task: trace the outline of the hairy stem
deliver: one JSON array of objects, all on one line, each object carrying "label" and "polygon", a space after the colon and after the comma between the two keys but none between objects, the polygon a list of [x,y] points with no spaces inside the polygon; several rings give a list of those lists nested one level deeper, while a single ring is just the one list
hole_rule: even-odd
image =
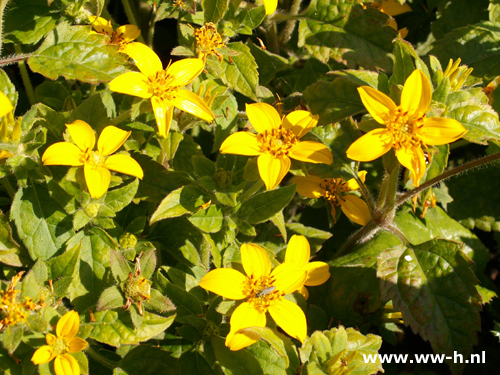
[{"label": "hairy stem", "polygon": [[371,219],[368,223],[352,235],[347,241],[339,250],[334,256],[334,259],[339,257],[348,253],[358,244],[362,243],[373,235],[377,231],[378,231],[380,227],[377,223],[372,220]]},{"label": "hairy stem", "polygon": [[[122,0],[122,3],[124,7],[125,12],[130,23],[140,28],[140,26],[135,16],[136,12],[132,9],[132,4],[131,6],[130,0]],[[137,39],[137,41],[146,44],[143,37],[142,36],[142,32]]]},{"label": "hairy stem", "polygon": [[3,58],[4,59],[0,59],[0,67],[2,66],[6,66],[12,64],[17,63],[20,61],[22,61],[27,59],[32,55],[30,54],[16,54]]},{"label": "hairy stem", "polygon": [[462,165],[453,169],[449,170],[434,178],[428,181],[416,188],[404,194],[395,202],[395,208],[402,204],[407,200],[410,199],[419,193],[436,184],[444,180],[468,170],[469,170],[494,161],[500,159],[500,152],[473,161]]},{"label": "hairy stem", "polygon": [[271,52],[277,54],[279,53],[279,48],[277,32],[277,26],[275,21],[271,20],[268,18],[266,22],[267,34],[267,49]]},{"label": "hairy stem", "polygon": [[[297,22],[297,20],[289,20],[291,21],[287,21],[285,28],[283,30],[280,35],[280,42],[283,44],[289,41],[294,30]],[[302,0],[292,0],[292,3],[290,9],[289,15],[294,16],[298,14],[299,12]]]},{"label": "hairy stem", "polygon": [[[27,95],[29,99],[31,105],[32,105],[36,104],[37,100],[36,99],[34,90],[29,77],[28,71],[26,67],[26,63],[24,60],[20,60],[18,63],[19,68],[21,73],[22,80],[26,90]],[[21,54],[22,52],[20,46],[16,44],[15,46],[15,50],[17,54]]]}]

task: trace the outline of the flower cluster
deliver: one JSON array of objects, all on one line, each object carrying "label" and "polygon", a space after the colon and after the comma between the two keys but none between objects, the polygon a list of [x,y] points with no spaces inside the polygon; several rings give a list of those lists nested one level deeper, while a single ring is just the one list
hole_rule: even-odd
[{"label": "flower cluster", "polygon": [[24,301],[20,301],[18,294],[21,294],[21,291],[15,289],[16,284],[17,284],[24,272],[22,271],[12,278],[10,284],[5,291],[0,291],[0,332],[7,326],[12,326],[21,322],[27,322],[28,317],[31,312],[40,308],[41,307],[34,303],[32,299],[28,297],[24,297]]},{"label": "flower cluster", "polygon": [[110,20],[109,21],[101,17],[91,16],[89,19],[92,26],[96,31],[96,33],[105,35],[109,37],[109,44],[119,46],[120,50],[123,49],[124,45],[138,38],[140,34],[140,31],[138,27],[134,25],[124,25],[119,27],[114,31]]},{"label": "flower cluster", "polygon": [[222,37],[218,32],[216,26],[211,21],[198,29],[194,30],[194,35],[196,39],[197,43],[198,54],[198,58],[205,61],[208,56],[214,54],[221,62],[223,59],[223,57],[218,50],[219,49],[226,46],[223,41]]}]

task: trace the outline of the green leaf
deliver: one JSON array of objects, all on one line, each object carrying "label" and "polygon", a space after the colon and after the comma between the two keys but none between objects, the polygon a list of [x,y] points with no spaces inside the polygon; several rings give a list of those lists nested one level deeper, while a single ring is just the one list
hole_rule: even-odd
[{"label": "green leaf", "polygon": [[317,82],[306,89],[303,96],[311,110],[312,114],[320,114],[319,124],[327,124],[334,123],[361,112],[365,111],[365,107],[362,103],[357,90],[357,85],[343,78],[338,78],[331,82],[323,81]]},{"label": "green leaf", "polygon": [[500,62],[500,56],[496,47],[500,38],[500,32],[496,24],[489,22],[482,22],[474,25],[470,25],[455,29],[447,34],[441,39],[435,42],[433,48],[429,53],[436,56],[445,67],[450,58],[455,60],[460,57],[463,65],[467,65],[474,69],[472,75],[476,77],[481,77],[487,82],[493,80],[497,75],[495,68]]},{"label": "green leaf", "polygon": [[249,39],[248,45],[252,54],[254,57],[258,67],[259,80],[259,84],[263,86],[268,85],[275,76],[277,72],[281,71],[288,67],[288,61],[284,58],[276,54],[272,53],[257,46]]},{"label": "green leaf", "polygon": [[131,203],[137,191],[139,184],[139,180],[137,178],[130,183],[120,188],[108,191],[105,197],[104,206],[110,209],[115,213],[120,211]]},{"label": "green leaf", "polygon": [[176,307],[169,298],[165,297],[162,293],[157,290],[153,288],[151,291],[151,298],[144,303],[145,308],[149,310],[154,310],[160,313],[176,310]]},{"label": "green leaf", "polygon": [[205,23],[211,22],[215,24],[223,17],[228,7],[229,0],[203,0],[202,5]]},{"label": "green leaf", "polygon": [[204,357],[199,351],[184,352],[177,363],[178,372],[181,374],[200,375],[214,375],[216,374],[207,361]]},{"label": "green leaf", "polygon": [[4,93],[9,99],[14,108],[16,108],[18,96],[18,94],[15,87],[4,70],[0,69],[0,91]]},{"label": "green leaf", "polygon": [[249,47],[240,42],[236,42],[234,43],[229,43],[227,47],[239,53],[231,58],[232,60],[232,64],[226,57],[221,63],[217,60],[207,60],[207,64],[206,69],[213,75],[219,78],[228,86],[232,89],[256,101],[257,101],[256,91],[258,82],[258,76],[257,65]]},{"label": "green leaf", "polygon": [[170,326],[174,322],[175,315],[168,317],[162,317],[145,311],[141,326],[134,329],[129,313],[120,309],[116,311],[112,310],[101,311],[94,314],[95,322],[91,322],[84,325],[92,328],[89,337],[103,343],[116,347],[123,345],[137,344],[146,341],[162,332]]},{"label": "green leaf", "polygon": [[493,298],[498,298],[498,296],[496,292],[494,291],[481,286],[482,285],[476,285],[476,289],[479,294],[480,294],[483,305],[484,304],[490,303]]},{"label": "green leaf", "polygon": [[220,231],[222,227],[224,220],[223,212],[219,207],[215,205],[211,205],[206,209],[202,209],[197,212],[189,217],[188,219],[194,226],[203,231],[209,233],[216,233]]},{"label": "green leaf", "polygon": [[50,197],[45,186],[34,184],[24,189],[20,188],[16,194],[12,204],[11,217],[15,222],[19,236],[23,241],[32,259],[35,260],[39,258],[47,260],[57,253],[68,239],[74,234],[72,227],[71,217],[67,215],[59,204]]},{"label": "green leaf", "polygon": [[39,48],[28,60],[31,70],[53,80],[63,75],[66,79],[75,79],[85,82],[96,84],[109,81],[126,71],[124,67],[126,59],[125,55],[118,52],[116,47],[106,44],[108,37],[98,34],[90,34],[91,26],[71,26],[63,22],[54,30],[48,36]]},{"label": "green leaf", "polygon": [[[175,360],[170,353],[157,347],[149,345],[140,345],[130,350],[120,362],[118,367],[130,375],[146,375],[169,374],[171,373],[176,364]],[[191,374],[190,372],[186,372],[186,374]]]},{"label": "green leaf", "polygon": [[141,274],[144,278],[149,279],[151,278],[156,268],[157,261],[156,252],[154,248],[151,250],[147,251],[142,254],[140,260]]},{"label": "green leaf", "polygon": [[403,48],[403,44],[408,42],[395,42],[394,53],[395,59],[394,64],[393,73],[389,81],[389,85],[404,85],[405,81],[411,74],[415,70],[415,66],[413,62],[412,56],[409,54],[407,49]]},{"label": "green leaf", "polygon": [[159,143],[167,161],[173,159],[176,153],[180,143],[184,137],[182,133],[170,132],[167,138],[158,139]]},{"label": "green leaf", "polygon": [[257,359],[245,349],[237,351],[232,351],[225,346],[223,339],[216,337],[212,337],[212,344],[214,348],[214,352],[217,359],[225,374],[230,375],[263,375],[264,373]]},{"label": "green leaf", "polygon": [[122,292],[118,286],[113,286],[104,290],[100,296],[96,308],[97,311],[110,310],[120,308],[124,305],[126,301]]},{"label": "green leaf", "polygon": [[185,134],[183,139],[179,144],[176,151],[175,150],[175,155],[172,161],[173,168],[177,171],[183,171],[189,173],[194,172],[194,168],[191,159],[195,156],[203,155],[202,154],[201,146],[197,144],[190,136]]},{"label": "green leaf", "polygon": [[288,205],[295,193],[296,185],[292,185],[270,191],[266,191],[255,195],[243,203],[238,213],[238,218],[251,224],[257,224],[265,221],[271,218]]},{"label": "green leaf", "polygon": [[299,35],[298,46],[306,48],[310,54],[325,63],[331,58],[352,68],[363,67],[370,70],[382,69],[389,72],[392,68],[391,53],[393,49],[392,40],[398,35],[395,30],[386,26],[389,20],[388,16],[377,10],[369,8],[364,10],[361,5],[351,1],[343,0],[313,0],[307,10],[305,19],[301,19],[299,26]]},{"label": "green leaf", "polygon": [[[473,263],[462,253],[460,244],[444,240],[432,240],[417,246],[401,246],[387,251],[379,255],[377,276],[381,278],[381,290],[384,300],[392,300],[396,310],[401,311],[405,323],[410,325],[414,332],[420,334],[423,339],[430,342],[434,352],[452,356],[455,351],[467,357],[471,354],[473,345],[477,343],[476,331],[480,329],[480,297],[475,288],[478,282],[471,268]],[[453,373],[461,373],[465,364],[453,363],[451,357],[447,361]]]},{"label": "green leaf", "polygon": [[152,215],[150,221],[151,224],[164,219],[178,217],[188,213],[196,211],[200,206],[209,201],[200,190],[194,186],[188,185],[174,191],[164,198],[156,210]]},{"label": "green leaf", "polygon": [[71,248],[61,255],[53,258],[46,262],[49,269],[49,278],[53,279],[57,279],[61,277],[74,277],[77,270],[77,266],[79,265],[81,250],[79,244]]},{"label": "green leaf", "polygon": [[214,143],[212,147],[212,152],[216,152],[224,140],[230,135],[232,130],[238,124],[238,104],[233,94],[227,94],[223,97],[219,96],[215,98],[211,108],[215,117],[215,136]]},{"label": "green leaf", "polygon": [[361,86],[366,85],[371,87],[377,89],[378,85],[378,79],[379,75],[375,72],[364,70],[344,69],[346,70],[338,70],[329,72],[329,74],[342,77],[352,82],[357,86]]},{"label": "green leaf", "polygon": [[67,99],[71,96],[65,86],[58,82],[49,81],[45,81],[40,85],[35,88],[35,92],[37,100],[42,103],[51,108],[58,111],[62,111]]},{"label": "green leaf", "polygon": [[114,277],[117,282],[122,283],[126,282],[129,278],[129,273],[131,273],[132,269],[129,263],[121,253],[117,251],[111,250],[110,253],[110,263],[111,271]]},{"label": "green leaf", "polygon": [[24,249],[21,248],[15,241],[12,236],[12,229],[9,222],[8,218],[4,215],[0,213],[0,262],[11,266],[18,267],[22,267],[30,262],[29,256]]},{"label": "green leaf", "polygon": [[34,44],[36,43],[55,28],[57,21],[61,17],[60,12],[56,4],[49,6],[46,0],[24,0],[20,1],[13,1],[7,8],[7,12],[4,18],[5,20],[4,28],[5,38],[4,42],[9,42],[17,44]]},{"label": "green leaf", "polygon": [[10,353],[8,354],[13,354],[21,342],[23,335],[24,328],[24,324],[17,324],[10,326],[2,332],[1,337],[2,346]]}]

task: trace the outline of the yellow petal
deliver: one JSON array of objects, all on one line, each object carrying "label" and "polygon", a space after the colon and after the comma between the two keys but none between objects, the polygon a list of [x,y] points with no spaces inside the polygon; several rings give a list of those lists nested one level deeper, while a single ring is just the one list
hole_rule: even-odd
[{"label": "yellow petal", "polygon": [[307,272],[305,267],[298,268],[297,266],[290,264],[286,263],[281,264],[274,269],[271,274],[275,278],[275,282],[273,284],[278,291],[288,294],[299,289],[303,285],[305,281],[307,276]]},{"label": "yellow petal", "polygon": [[220,153],[225,153],[241,155],[250,156],[256,156],[261,154],[259,145],[256,135],[248,132],[237,132],[232,134],[227,138],[225,139],[220,148]]},{"label": "yellow petal", "polygon": [[104,168],[137,177],[141,179],[143,178],[144,174],[142,169],[138,162],[131,157],[127,155],[121,154],[112,155],[106,159],[104,164]]},{"label": "yellow petal", "polygon": [[258,158],[258,167],[259,173],[266,186],[266,190],[272,190],[281,182],[284,177],[288,172],[290,168],[291,163],[290,159],[286,156],[275,157],[271,155],[266,153],[267,154],[261,154]]},{"label": "yellow petal", "polygon": [[444,118],[424,118],[424,126],[420,129],[419,134],[423,136],[423,143],[431,145],[441,145],[450,143],[455,141],[462,137],[467,131],[457,120]]},{"label": "yellow petal", "polygon": [[242,349],[258,341],[259,337],[250,333],[235,333],[239,330],[250,327],[264,327],[266,324],[266,319],[265,312],[258,311],[254,306],[254,305],[248,302],[244,302],[237,307],[231,316],[230,322],[231,328],[230,332],[226,338],[226,344],[230,349],[234,351]]},{"label": "yellow petal", "polygon": [[305,197],[310,198],[319,198],[323,196],[325,192],[324,188],[319,185],[325,181],[319,177],[311,175],[307,177],[298,176],[294,177],[290,180],[290,184],[297,184],[296,190],[299,194]]},{"label": "yellow petal", "polygon": [[101,155],[106,156],[111,154],[117,151],[131,134],[131,131],[125,131],[116,127],[112,125],[108,125],[110,126],[105,127],[101,133],[98,140],[97,148]]},{"label": "yellow petal", "polygon": [[291,301],[284,299],[282,299],[276,303],[271,305],[268,310],[271,316],[279,327],[280,326],[286,333],[302,342],[304,342],[307,335],[307,324],[305,315],[301,308]]},{"label": "yellow petal", "polygon": [[4,93],[0,92],[0,117],[3,117],[14,109],[12,104],[11,104],[10,100]]},{"label": "yellow petal", "polygon": [[65,124],[70,134],[72,139],[75,143],[82,151],[93,150],[95,143],[95,134],[93,129],[85,122],[80,120],[76,120],[71,124]]},{"label": "yellow petal", "polygon": [[147,77],[152,76],[163,69],[161,61],[156,53],[150,48],[144,44],[136,42],[125,45],[123,52],[130,56],[135,62],[139,70]]},{"label": "yellow petal", "polygon": [[329,165],[333,163],[333,157],[329,148],[321,143],[313,141],[303,141],[296,144],[291,148],[289,152],[289,156],[294,159],[301,161],[313,163],[321,163]]},{"label": "yellow petal", "polygon": [[208,122],[212,122],[214,120],[214,116],[210,109],[202,99],[196,94],[190,91],[186,90],[178,90],[175,95],[171,100],[171,103],[176,107],[180,109],[204,120]]},{"label": "yellow petal", "polygon": [[204,68],[204,64],[201,59],[193,58],[188,58],[172,63],[167,69],[167,74],[172,77],[172,81],[170,81],[168,85],[172,87],[183,87],[193,82],[196,77],[202,72]]},{"label": "yellow petal", "polygon": [[151,98],[151,102],[157,125],[159,135],[164,138],[167,138],[169,132],[170,126],[172,119],[174,106],[171,104],[155,96]]},{"label": "yellow petal", "polygon": [[105,168],[101,167],[96,168],[86,164],[84,166],[84,174],[87,186],[90,194],[92,198],[98,198],[105,194],[109,186],[111,176],[109,170]]},{"label": "yellow petal", "polygon": [[45,345],[36,350],[31,359],[32,362],[36,365],[47,363],[51,361],[55,356],[55,355],[51,346]]},{"label": "yellow petal", "polygon": [[247,276],[257,278],[261,276],[268,275],[271,271],[271,263],[266,251],[259,246],[251,243],[246,244],[242,244],[241,248],[240,248],[242,264],[244,269]]},{"label": "yellow petal", "polygon": [[147,77],[143,74],[139,72],[127,72],[113,79],[109,84],[109,89],[112,91],[125,94],[139,97],[144,98],[150,98],[152,94],[147,83]]},{"label": "yellow petal", "polygon": [[112,32],[113,34],[113,29],[109,21],[101,17],[94,16],[90,16],[89,19],[92,26],[96,31],[100,33],[104,33],[111,36]]},{"label": "yellow petal", "polygon": [[394,16],[402,14],[408,12],[412,11],[412,9],[406,2],[405,4],[401,4],[396,1],[392,0],[382,0],[381,6],[380,7],[380,11],[391,16]]},{"label": "yellow petal", "polygon": [[133,25],[125,25],[118,27],[116,30],[117,35],[121,37],[125,43],[127,43],[136,39],[140,36],[140,30],[137,26]]},{"label": "yellow petal", "polygon": [[57,337],[62,338],[71,338],[75,336],[78,331],[79,327],[79,314],[73,310],[68,312],[60,318],[57,324],[56,329],[56,333]]},{"label": "yellow petal", "polygon": [[49,346],[53,345],[57,339],[58,338],[54,335],[49,333],[46,336],[46,341]]},{"label": "yellow petal", "polygon": [[396,156],[399,162],[411,172],[414,186],[417,187],[419,186],[419,182],[425,173],[426,168],[425,157],[423,151],[420,146],[412,149],[408,148],[403,148],[396,151]]},{"label": "yellow petal", "polygon": [[293,235],[289,242],[286,250],[285,261],[287,264],[291,264],[299,268],[306,266],[309,261],[310,255],[310,246],[308,241],[306,237],[301,235]]},{"label": "yellow petal", "polygon": [[[356,179],[354,178],[351,179],[347,181],[347,186],[348,186],[350,190],[356,190],[360,189],[360,187]],[[359,179],[364,183],[366,178],[367,171],[359,171],[358,174]]]},{"label": "yellow petal", "polygon": [[219,268],[211,271],[203,277],[199,284],[203,288],[226,298],[238,300],[246,298],[248,296],[242,292],[247,279],[247,277],[240,272],[233,269],[225,268]]},{"label": "yellow petal", "polygon": [[299,138],[303,137],[306,134],[313,128],[317,125],[319,119],[319,115],[312,115],[309,111],[298,110],[290,113],[284,118],[282,125],[284,129],[289,129]]},{"label": "yellow petal", "polygon": [[397,21],[394,19],[392,19],[387,26],[388,26],[392,28],[397,31],[398,30]]},{"label": "yellow petal", "polygon": [[395,112],[397,107],[391,98],[379,91],[368,86],[357,87],[361,99],[365,107],[375,120],[381,124],[385,124],[388,120],[391,113]]},{"label": "yellow petal", "polygon": [[409,31],[406,27],[405,28],[399,29],[398,32],[401,39],[407,38],[405,37],[408,35]]},{"label": "yellow petal", "polygon": [[80,367],[78,363],[74,357],[69,354],[65,354],[63,355],[59,355],[55,358],[54,365],[54,370],[57,375],[80,375]]},{"label": "yellow petal", "polygon": [[306,287],[304,286],[302,286],[298,291],[299,293],[303,295],[304,299],[307,300],[309,296],[309,293]]},{"label": "yellow petal", "polygon": [[268,104],[264,103],[256,103],[252,104],[246,104],[246,110],[247,116],[254,129],[260,134],[267,130],[276,129],[281,125],[281,119],[278,113],[275,108]]},{"label": "yellow petal", "polygon": [[276,9],[278,4],[278,0],[263,0],[265,9],[266,15],[270,15],[274,13]]},{"label": "yellow petal", "polygon": [[426,75],[420,70],[416,70],[407,78],[402,91],[400,107],[411,116],[415,114],[422,115],[426,113],[431,103],[432,93],[430,83]]},{"label": "yellow petal", "polygon": [[358,197],[354,195],[347,195],[342,197],[341,204],[341,208],[345,215],[352,221],[356,223],[361,225],[365,225],[370,219],[371,215],[368,207],[365,201]]},{"label": "yellow petal", "polygon": [[315,286],[320,285],[327,281],[330,276],[329,267],[328,263],[317,261],[308,263],[306,267],[307,273],[307,277],[304,285],[311,286]]},{"label": "yellow petal", "polygon": [[83,165],[82,156],[84,156],[81,150],[75,145],[68,142],[58,142],[48,147],[42,156],[42,161],[44,165],[58,165],[79,166]]},{"label": "yellow petal", "polygon": [[87,347],[88,343],[84,340],[78,337],[74,337],[66,341],[67,348],[68,352],[72,353],[76,353],[81,351]]},{"label": "yellow petal", "polygon": [[353,160],[362,161],[372,161],[383,155],[391,149],[392,145],[392,140],[389,132],[385,129],[374,129],[356,140],[348,149],[346,153],[347,157]]}]

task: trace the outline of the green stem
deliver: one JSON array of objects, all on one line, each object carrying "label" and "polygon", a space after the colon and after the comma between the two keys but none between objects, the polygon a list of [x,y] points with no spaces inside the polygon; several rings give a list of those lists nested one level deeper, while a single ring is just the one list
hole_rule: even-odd
[{"label": "green stem", "polygon": [[128,120],[126,119],[130,118],[131,111],[130,109],[123,112],[113,119],[110,122],[111,125],[116,125],[123,121]]},{"label": "green stem", "polygon": [[3,45],[3,19],[4,11],[9,0],[0,0],[0,54],[1,56]]},{"label": "green stem", "polygon": [[494,161],[500,159],[500,152],[473,161],[460,166],[445,172],[438,176],[428,181],[416,188],[402,195],[395,203],[395,208],[402,204],[406,201],[419,193],[436,184],[444,180],[461,173],[466,171]]},{"label": "green stem", "polygon": [[391,222],[394,215],[397,191],[399,176],[399,167],[395,167],[389,175],[387,180],[387,191],[383,208],[383,214],[386,220]]},{"label": "green stem", "polygon": [[[26,90],[27,95],[29,99],[31,105],[33,105],[37,103],[34,90],[29,77],[28,71],[26,67],[26,63],[24,60],[20,60],[18,64],[21,74],[22,80]],[[22,54],[22,51],[19,45],[15,44],[15,50],[17,54]]]},{"label": "green stem", "polygon": [[0,66],[6,66],[12,64],[17,63],[20,61],[28,59],[31,55],[32,54],[17,54],[1,59],[0,60]]},{"label": "green stem", "polygon": [[239,197],[239,201],[242,203],[246,201],[248,199],[259,190],[264,186],[264,182],[261,180],[260,180],[256,182],[252,187]]},{"label": "green stem", "polygon": [[378,224],[371,219],[368,223],[352,235],[347,241],[339,250],[334,256],[334,259],[346,254],[350,252],[352,248],[361,243],[372,236],[380,228]]},{"label": "green stem", "polygon": [[[295,28],[295,27],[297,20],[289,20],[291,21],[287,21],[286,25],[282,32],[281,32],[279,40],[280,40],[282,44],[283,44],[289,41]],[[298,14],[300,9],[301,3],[302,0],[292,0],[292,4],[291,5],[289,14],[290,16],[294,16]]]},{"label": "green stem", "polygon": [[276,22],[275,22],[268,17],[266,22],[267,34],[267,49],[271,52],[277,54],[279,53],[279,47],[277,33],[277,27]]},{"label": "green stem", "polygon": [[[131,5],[130,0],[122,0],[122,3],[124,7],[125,12],[130,23],[140,28],[140,26],[134,14],[135,14],[133,10]],[[142,32],[137,39],[137,41],[146,44],[143,37],[142,36]]]},{"label": "green stem", "polygon": [[109,360],[100,355],[95,351],[94,351],[90,345],[85,349],[86,354],[87,354],[95,360],[104,366],[112,370],[113,370],[119,366],[119,363],[114,361]]},{"label": "green stem", "polygon": [[2,178],[1,182],[3,186],[6,190],[10,197],[10,198],[14,199],[16,192],[13,188],[9,180],[8,181],[8,176],[3,178]]},{"label": "green stem", "polygon": [[148,45],[152,50],[153,46],[153,42],[155,27],[156,10],[156,5],[154,2],[153,5],[151,9],[151,16],[149,21],[147,39]]}]

